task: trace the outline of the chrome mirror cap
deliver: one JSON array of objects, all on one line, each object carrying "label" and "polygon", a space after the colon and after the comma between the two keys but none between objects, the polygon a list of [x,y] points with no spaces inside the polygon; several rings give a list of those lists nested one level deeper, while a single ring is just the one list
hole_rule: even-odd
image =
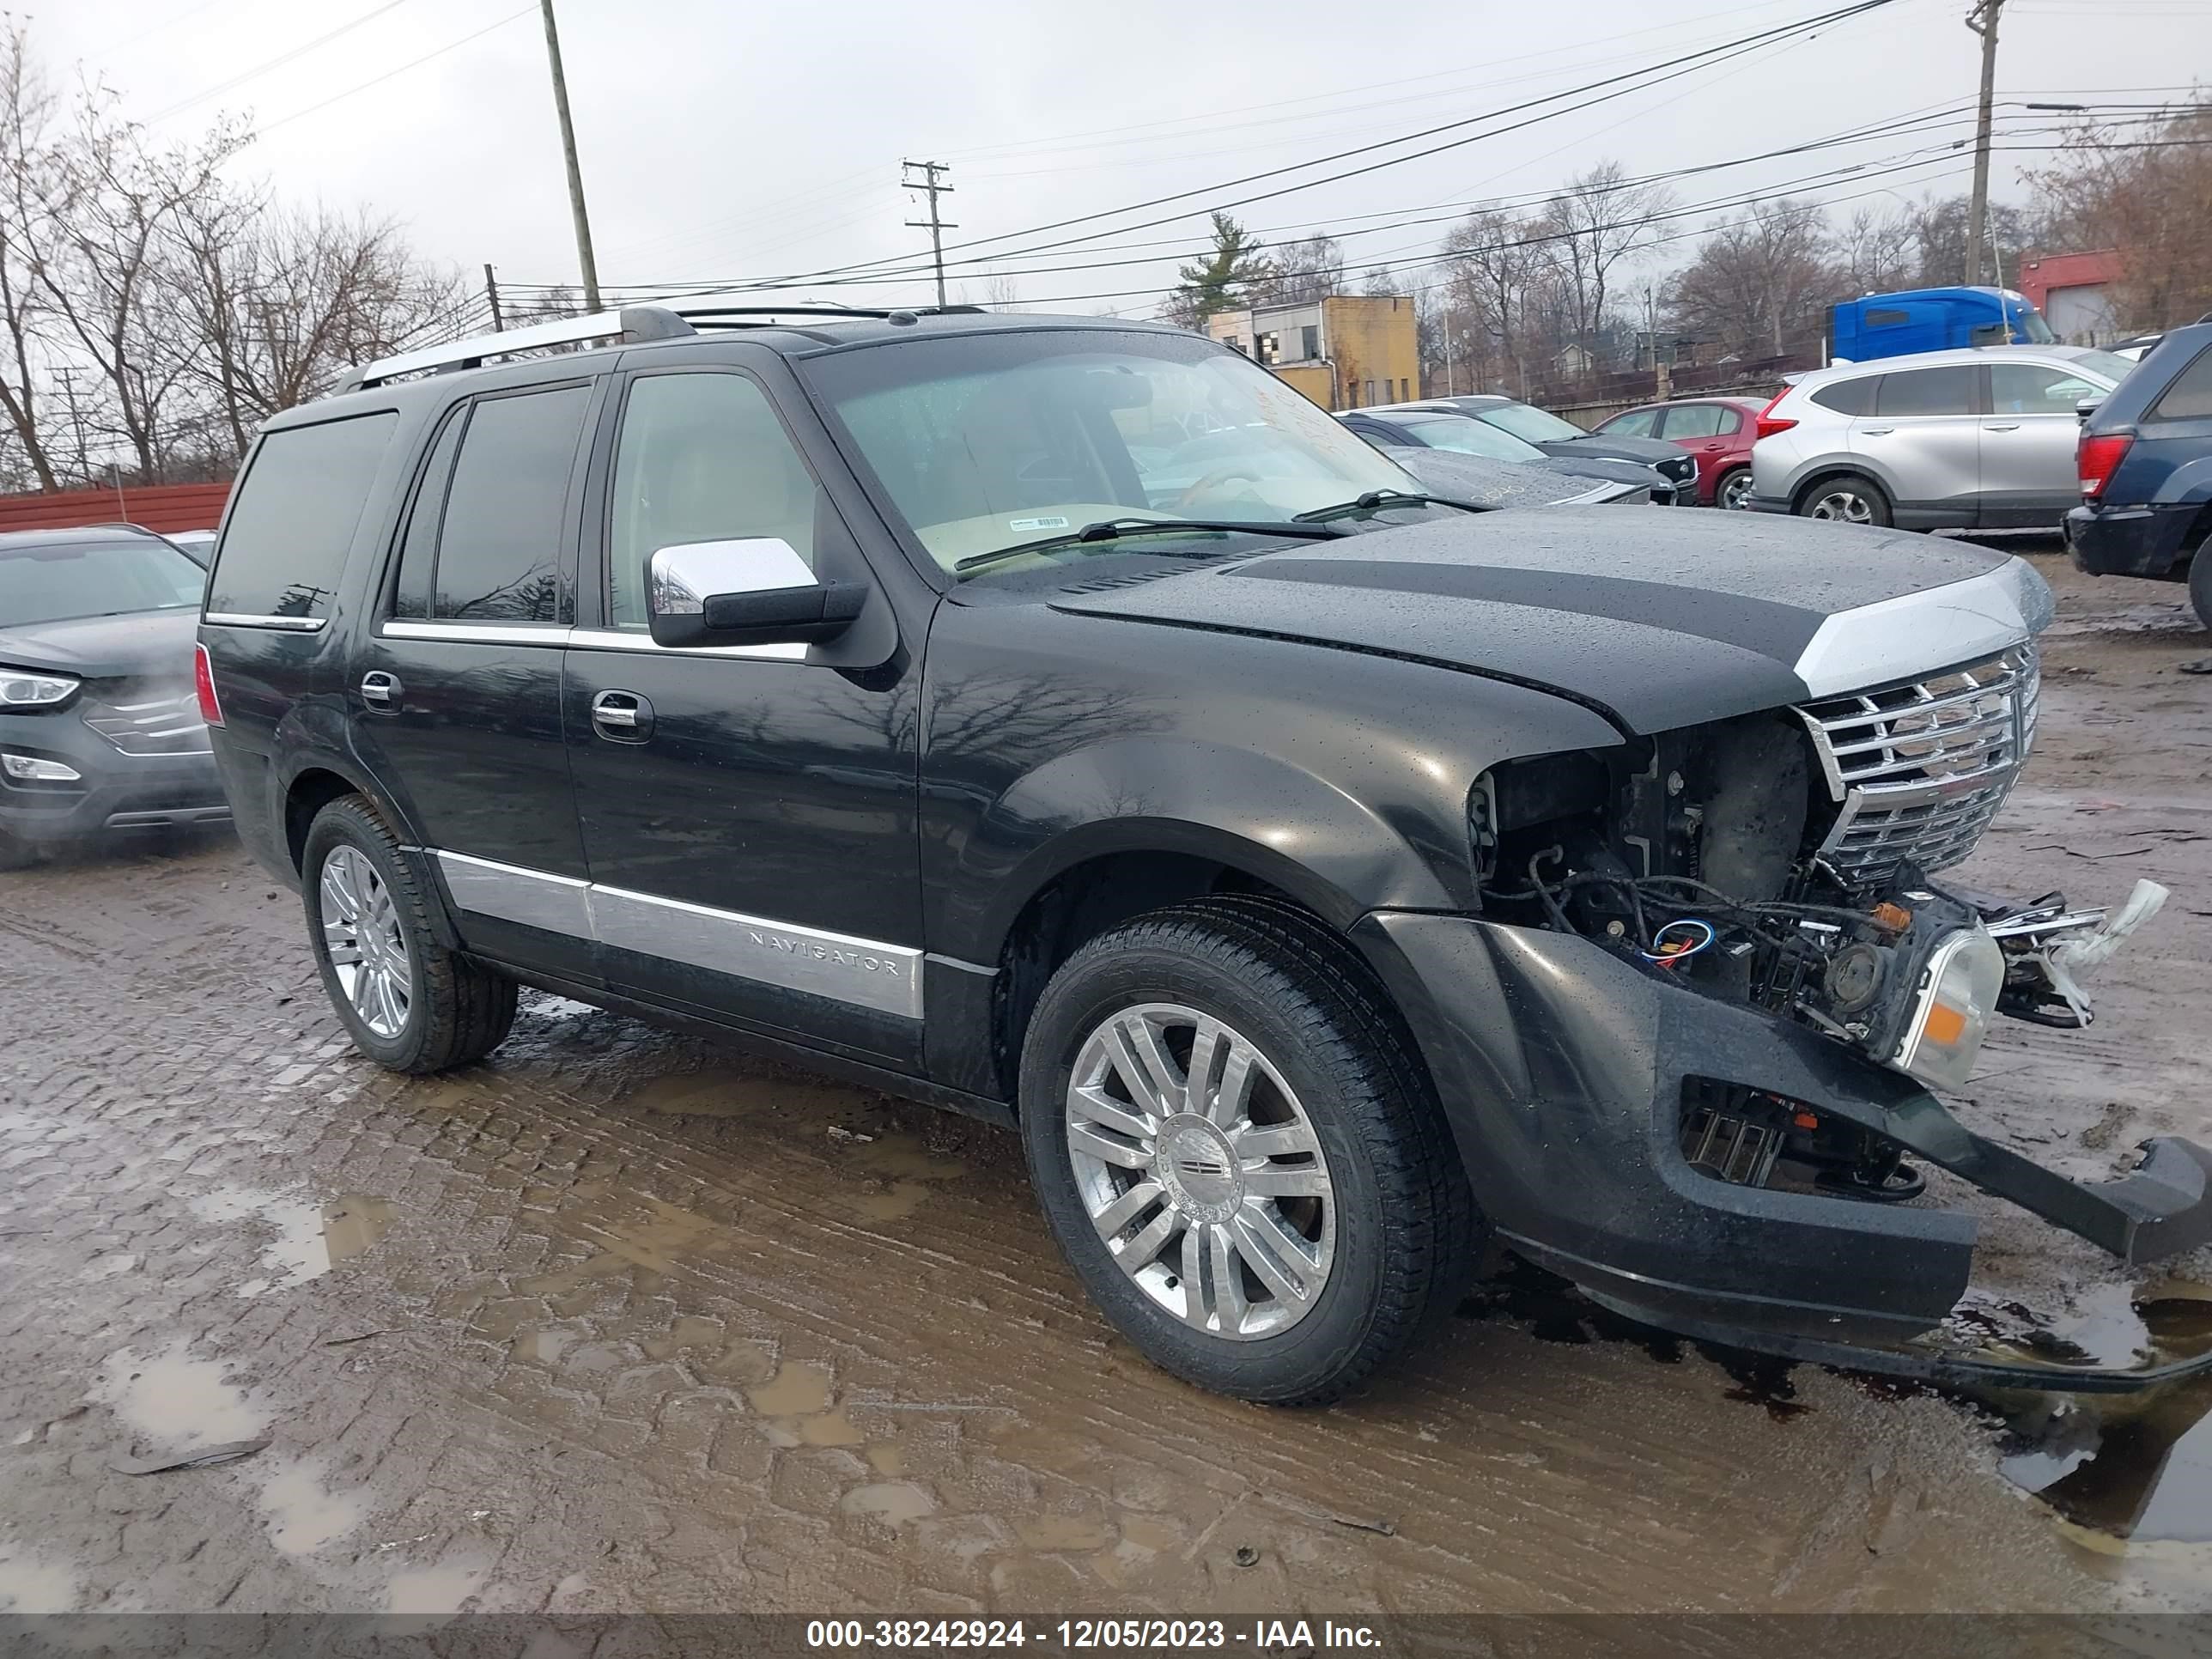
[{"label": "chrome mirror cap", "polygon": [[650,614],[659,617],[703,617],[706,599],[711,596],[779,590],[814,585],[815,574],[789,543],[775,537],[686,543],[663,547],[653,552],[648,563],[647,604]]}]

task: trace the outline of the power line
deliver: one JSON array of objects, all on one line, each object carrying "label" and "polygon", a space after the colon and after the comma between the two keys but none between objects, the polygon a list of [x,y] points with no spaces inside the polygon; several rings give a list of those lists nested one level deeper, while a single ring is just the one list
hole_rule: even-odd
[{"label": "power line", "polygon": [[270,122],[257,125],[256,133],[258,137],[316,112],[371,88],[453,51],[513,22],[538,13],[538,3],[532,3],[452,42],[380,75]]},{"label": "power line", "polygon": [[[939,175],[950,170],[947,164],[933,161],[902,161],[902,187],[910,190],[920,189],[927,193],[929,216],[927,221],[906,221],[907,227],[929,229],[938,306],[941,308],[947,304],[941,232],[958,227],[940,220],[939,196],[952,193],[953,187],[940,183]],[[923,175],[917,185],[910,176],[917,171]]]},{"label": "power line", "polygon": [[343,36],[404,3],[407,0],[387,0],[386,3],[313,40],[254,66],[216,85],[161,110],[147,118],[149,124],[159,122],[208,100],[298,58]]}]

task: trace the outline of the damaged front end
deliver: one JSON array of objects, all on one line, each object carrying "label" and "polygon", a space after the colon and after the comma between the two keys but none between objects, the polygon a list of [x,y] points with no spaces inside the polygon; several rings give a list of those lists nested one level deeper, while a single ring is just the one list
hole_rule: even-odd
[{"label": "damaged front end", "polygon": [[2032,744],[2037,688],[2033,645],[1926,678],[1595,750],[1514,762],[1484,775],[1469,799],[1470,840],[1484,906],[1480,918],[1376,914],[1359,928],[1436,1070],[1480,1201],[1505,1242],[1615,1310],[1698,1339],[1942,1380],[2104,1389],[2142,1386],[2174,1371],[2094,1371],[1928,1345],[1966,1289],[1976,1229],[1972,1216],[1922,1203],[1927,1165],[1941,1169],[2137,1263],[2212,1242],[2212,1152],[2172,1137],[2148,1141],[2135,1172],[2109,1183],[2072,1182],[1970,1131],[1930,1091],[1963,1086],[1996,1017],[2075,1029],[2094,1017],[2081,981],[2159,907],[2164,890],[2144,882],[2117,913],[2072,908],[2057,893],[2020,904],[1942,881],[1936,872],[1966,858],[2008,793]]}]

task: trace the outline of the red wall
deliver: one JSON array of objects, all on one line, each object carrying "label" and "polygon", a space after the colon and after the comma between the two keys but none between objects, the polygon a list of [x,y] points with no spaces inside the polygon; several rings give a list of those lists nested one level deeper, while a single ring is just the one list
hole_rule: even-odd
[{"label": "red wall", "polygon": [[0,495],[0,532],[104,524],[126,520],[157,532],[216,529],[231,488],[228,483],[123,488],[119,495],[115,488],[45,494]]},{"label": "red wall", "polygon": [[2100,250],[2085,252],[2053,254],[2023,260],[2015,280],[2018,290],[2039,310],[2045,310],[2049,294],[2051,289],[2107,284],[2118,279],[2122,272],[2121,254],[2116,250]]}]

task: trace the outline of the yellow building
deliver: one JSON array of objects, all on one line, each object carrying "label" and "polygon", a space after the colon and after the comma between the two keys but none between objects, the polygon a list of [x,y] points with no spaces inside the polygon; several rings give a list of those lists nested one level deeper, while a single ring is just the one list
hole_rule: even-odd
[{"label": "yellow building", "polygon": [[1322,408],[1338,411],[1413,400],[1418,394],[1419,371],[1413,302],[1402,296],[1333,295],[1314,301],[1218,313],[1207,320],[1209,336],[1261,362]]}]

